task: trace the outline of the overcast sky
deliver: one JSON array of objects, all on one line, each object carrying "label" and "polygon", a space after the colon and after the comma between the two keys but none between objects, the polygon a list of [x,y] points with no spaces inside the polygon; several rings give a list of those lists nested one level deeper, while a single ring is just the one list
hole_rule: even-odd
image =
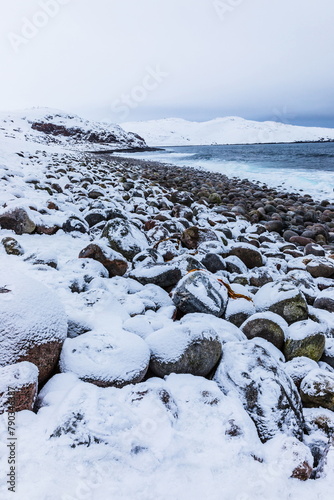
[{"label": "overcast sky", "polygon": [[121,122],[174,116],[201,121],[221,116],[234,115],[261,120],[268,119],[297,124],[334,126],[334,67],[332,54],[334,45],[334,0],[15,0],[6,2],[2,0],[0,21],[1,47],[0,110],[8,110],[37,106],[53,107],[80,114],[85,117]]}]

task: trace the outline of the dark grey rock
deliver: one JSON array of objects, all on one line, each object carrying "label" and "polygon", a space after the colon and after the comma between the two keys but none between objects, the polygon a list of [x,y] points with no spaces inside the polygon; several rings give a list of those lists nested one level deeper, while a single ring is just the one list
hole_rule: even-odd
[{"label": "dark grey rock", "polygon": [[265,339],[275,345],[278,349],[282,350],[284,344],[285,332],[288,326],[284,319],[276,314],[269,312],[264,313],[258,313],[251,316],[239,327],[247,337],[248,339],[252,339],[256,337],[260,337]]},{"label": "dark grey rock", "polygon": [[121,218],[115,218],[108,222],[107,223],[103,231],[102,236],[107,238],[110,247],[114,250],[122,254],[126,259],[131,260],[139,253],[147,248],[148,244],[145,234],[138,229],[133,223]]},{"label": "dark grey rock", "polygon": [[151,334],[145,339],[151,350],[151,355],[150,368],[154,374],[163,377],[172,373],[184,374],[186,373],[199,376],[206,376],[214,367],[220,359],[222,349],[222,345],[218,335],[211,327],[193,327],[189,324],[185,324],[166,328],[155,332]]},{"label": "dark grey rock", "polygon": [[226,308],[228,297],[227,291],[224,285],[220,284],[214,276],[207,272],[200,271],[196,271],[185,276],[178,284],[173,293],[173,302],[178,309],[184,313],[194,313],[196,312],[212,314],[219,317],[222,316]]}]

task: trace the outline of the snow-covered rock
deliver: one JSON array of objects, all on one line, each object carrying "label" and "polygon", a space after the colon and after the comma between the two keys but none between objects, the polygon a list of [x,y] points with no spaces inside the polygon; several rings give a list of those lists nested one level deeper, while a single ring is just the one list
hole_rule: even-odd
[{"label": "snow-covered rock", "polygon": [[228,343],[223,346],[222,358],[214,378],[225,394],[232,394],[241,399],[244,406],[256,425],[261,440],[265,442],[280,433],[301,439],[303,434],[303,421],[301,399],[293,382],[275,358],[266,349],[252,341]]},{"label": "snow-covered rock", "polygon": [[308,357],[302,356],[298,356],[300,357],[295,357],[289,361],[286,362],[284,369],[286,372],[292,379],[299,389],[301,382],[309,372],[315,369],[319,368],[317,363],[313,360]]},{"label": "snow-covered rock", "polygon": [[334,411],[334,374],[320,369],[314,369],[301,381],[300,392],[303,402],[311,406],[320,406]]},{"label": "snow-covered rock", "polygon": [[282,349],[283,347],[285,336],[288,326],[285,320],[279,315],[269,311],[266,312],[258,313],[252,315],[239,327],[247,337],[248,339],[252,339],[256,337],[261,337],[274,344],[278,349]]},{"label": "snow-covered rock", "polygon": [[185,313],[208,313],[218,317],[222,316],[227,306],[228,296],[225,286],[219,283],[219,282],[214,276],[207,272],[196,271],[188,274],[179,282],[173,292],[173,299],[174,303],[178,309]]},{"label": "snow-covered rock", "polygon": [[126,259],[131,260],[140,252],[147,248],[148,244],[146,237],[134,224],[121,218],[115,218],[107,223],[101,235],[107,239],[111,248],[123,255]]},{"label": "snow-covered rock", "polygon": [[1,265],[0,280],[0,367],[23,361],[29,361],[35,364],[39,370],[39,381],[44,382],[56,366],[62,345],[67,333],[67,319],[63,307],[54,292],[38,281],[17,272],[12,272]]},{"label": "snow-covered rock", "polygon": [[309,319],[307,320],[296,322],[289,326],[286,332],[284,348],[284,353],[287,360],[291,360],[295,357],[304,356],[316,361],[320,360],[325,348],[325,337],[323,325]]},{"label": "snow-covered rock", "polygon": [[308,307],[304,296],[294,284],[282,281],[265,284],[256,294],[254,300],[256,307],[258,311],[270,311],[277,314],[285,319],[288,324],[291,324],[298,321],[306,320],[308,317]]},{"label": "snow-covered rock", "polygon": [[145,339],[151,350],[151,354],[150,369],[158,376],[163,377],[172,373],[187,373],[200,376],[206,376],[218,362],[221,355],[222,346],[218,335],[212,327],[206,327],[198,322],[191,322],[189,321],[183,324],[175,324],[151,334]]},{"label": "snow-covered rock", "polygon": [[0,367],[0,414],[4,412],[4,411],[17,412],[24,410],[32,410],[37,395],[38,379],[38,368],[32,363],[25,361],[11,365]]},{"label": "snow-covered rock", "polygon": [[150,358],[150,354],[148,346],[140,337],[129,332],[121,331],[110,333],[89,332],[72,339],[66,339],[64,343],[60,358],[60,370],[65,373],[70,372],[75,373],[80,379],[102,387],[111,387],[109,386],[122,387],[128,384],[137,383],[142,381],[147,371]]}]

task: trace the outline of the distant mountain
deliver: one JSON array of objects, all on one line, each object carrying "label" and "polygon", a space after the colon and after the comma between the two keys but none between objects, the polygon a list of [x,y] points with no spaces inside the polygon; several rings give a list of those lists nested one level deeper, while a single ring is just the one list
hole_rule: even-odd
[{"label": "distant mountain", "polygon": [[265,122],[250,121],[239,117],[224,117],[205,122],[194,122],[176,118],[138,122],[131,122],[120,124],[124,130],[134,132],[143,137],[149,146],[207,145],[220,144],[240,144],[294,142],[334,140],[334,129],[313,127],[304,127],[269,121]]},{"label": "distant mountain", "polygon": [[64,113],[64,112],[47,108],[34,108],[23,112],[5,113],[0,113],[0,137],[2,142],[11,139],[23,140],[28,142],[39,143],[47,145],[61,145],[66,147],[85,150],[128,149],[137,148],[141,149],[146,147],[145,141],[136,134],[124,131],[119,125],[96,122],[85,120],[76,115]]}]

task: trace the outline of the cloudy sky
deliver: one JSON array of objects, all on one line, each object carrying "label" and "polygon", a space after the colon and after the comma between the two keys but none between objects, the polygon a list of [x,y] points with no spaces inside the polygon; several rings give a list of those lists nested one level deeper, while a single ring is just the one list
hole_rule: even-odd
[{"label": "cloudy sky", "polygon": [[334,0],[16,0],[2,4],[0,24],[1,46],[0,110],[8,110],[37,106],[46,106],[78,113],[85,117],[121,122],[174,116],[201,121],[221,116],[233,115],[262,120],[268,119],[296,124],[334,126],[334,69],[332,52],[334,45]]}]

